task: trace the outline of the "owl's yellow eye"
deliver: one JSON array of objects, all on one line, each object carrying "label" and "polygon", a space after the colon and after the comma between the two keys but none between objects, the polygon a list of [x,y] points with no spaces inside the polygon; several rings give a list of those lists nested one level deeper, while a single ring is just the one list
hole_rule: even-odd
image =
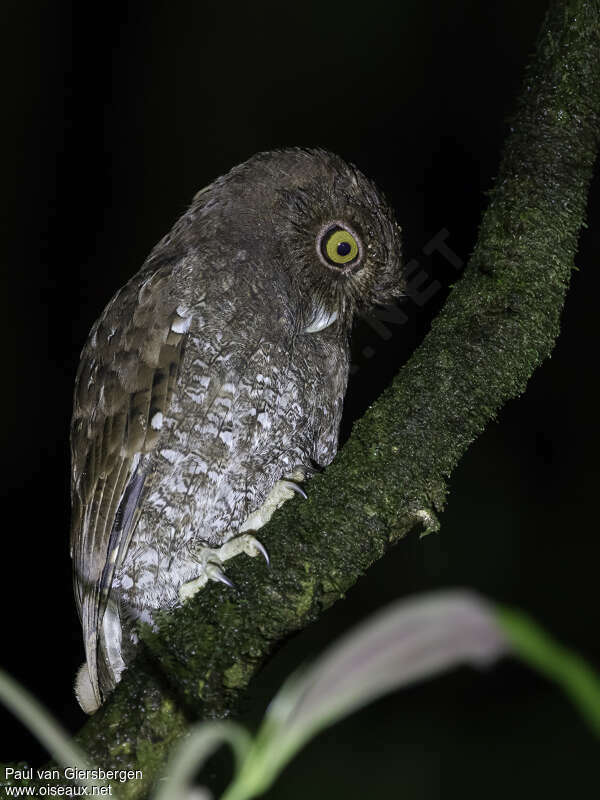
[{"label": "owl's yellow eye", "polygon": [[346,229],[336,225],[329,228],[322,237],[321,242],[321,253],[328,263],[337,266],[345,265],[356,260],[359,254],[359,246],[355,235]]}]

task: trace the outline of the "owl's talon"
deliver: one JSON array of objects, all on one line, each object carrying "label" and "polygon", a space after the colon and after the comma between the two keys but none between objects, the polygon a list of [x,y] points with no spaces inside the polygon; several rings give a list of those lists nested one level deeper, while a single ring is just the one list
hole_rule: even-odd
[{"label": "owl's talon", "polygon": [[296,493],[303,497],[304,500],[308,499],[306,493],[299,484],[291,480],[284,479],[280,481],[282,485],[288,487]]},{"label": "owl's talon", "polygon": [[220,566],[214,563],[209,563],[206,568],[206,573],[209,579],[219,582],[221,582],[233,589],[237,589],[236,585],[230,580]]},{"label": "owl's talon", "polygon": [[258,539],[251,537],[253,540],[252,544],[258,551],[263,557],[268,567],[270,567],[270,560],[268,552],[262,543]]},{"label": "owl's talon", "polygon": [[219,552],[219,558],[223,561],[228,560],[242,552],[251,557],[255,557],[259,554],[261,554],[269,567],[270,565],[270,559],[267,551],[263,544],[251,533],[246,533],[232,538],[222,546]]}]

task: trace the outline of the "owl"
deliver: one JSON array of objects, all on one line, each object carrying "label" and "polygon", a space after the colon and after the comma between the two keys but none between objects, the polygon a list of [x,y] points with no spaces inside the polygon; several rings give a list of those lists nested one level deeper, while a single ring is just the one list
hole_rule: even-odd
[{"label": "owl", "polygon": [[324,150],[294,148],[257,154],[196,194],[190,207],[149,255],[139,272],[114,295],[93,327],[83,349],[76,379],[71,434],[72,474],[71,551],[76,602],[82,626],[86,659],[76,679],[76,694],[83,709],[92,714],[112,690],[135,652],[137,621],[152,623],[152,612],[181,604],[212,579],[230,585],[223,565],[239,553],[269,556],[255,534],[285,500],[297,493],[316,468],[329,464],[336,453],[340,420],[349,371],[349,338],[354,314],[402,294],[400,230],[384,197],[358,169]]}]

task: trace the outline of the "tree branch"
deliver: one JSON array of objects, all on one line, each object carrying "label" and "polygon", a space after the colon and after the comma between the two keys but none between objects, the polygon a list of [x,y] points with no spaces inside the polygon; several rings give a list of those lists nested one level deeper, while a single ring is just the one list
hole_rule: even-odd
[{"label": "tree branch", "polygon": [[229,563],[228,574],[240,589],[235,593],[212,584],[184,607],[161,618],[159,634],[143,630],[144,650],[106,705],[86,725],[76,738],[92,761],[107,768],[143,769],[145,779],[118,786],[123,797],[142,797],[162,767],[172,743],[183,733],[190,718],[230,715],[241,693],[277,643],[314,620],[349,588],[366,569],[402,537],[444,506],[447,478],[471,442],[506,401],[522,392],[533,371],[550,353],[559,331],[560,315],[571,272],[598,143],[600,104],[600,0],[559,0],[548,11],[511,127],[498,175],[471,260],[425,340],[383,395],[354,427],[351,437],[327,471],[311,480],[308,501],[290,500],[260,533],[272,559],[272,568],[243,556]]}]

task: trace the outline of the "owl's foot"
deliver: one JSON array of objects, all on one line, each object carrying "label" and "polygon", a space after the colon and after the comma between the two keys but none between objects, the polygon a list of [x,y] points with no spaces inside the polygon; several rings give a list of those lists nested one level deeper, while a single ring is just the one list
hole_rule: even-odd
[{"label": "owl's foot", "polygon": [[307,495],[297,481],[302,481],[311,470],[306,467],[298,467],[285,478],[276,482],[261,507],[248,516],[240,528],[240,534],[229,539],[219,548],[200,547],[195,555],[198,561],[199,571],[198,577],[181,585],[179,592],[179,598],[182,603],[192,597],[212,579],[234,588],[233,584],[223,570],[223,563],[243,552],[252,557],[261,554],[269,566],[270,561],[266,548],[252,534],[268,522],[276,510],[287,500],[298,494],[307,500]]},{"label": "owl's foot", "polygon": [[236,588],[234,583],[228,578],[223,568],[224,562],[242,553],[254,557],[261,554],[269,567],[270,562],[267,550],[261,542],[252,535],[248,533],[231,538],[219,548],[201,547],[196,555],[199,563],[199,574],[196,578],[181,585],[179,592],[179,599],[182,603],[191,598],[211,580],[223,583],[232,588]]},{"label": "owl's foot", "polygon": [[[236,589],[236,585],[227,576],[223,569],[215,563],[213,561],[207,565],[206,572],[208,579],[216,582],[220,582],[228,586],[229,588]],[[180,588],[188,587],[192,584],[196,583],[198,579],[185,584]],[[195,594],[201,587],[198,587],[193,593]],[[181,589],[180,591],[180,598],[181,596]]]},{"label": "owl's foot", "polygon": [[249,515],[240,528],[240,532],[253,530],[254,531],[258,530],[266,524],[271,518],[273,514],[283,503],[297,494],[307,500],[307,495],[297,481],[303,481],[306,473],[305,469],[300,467],[295,470],[287,477],[276,482],[270,491],[262,505],[255,511]]},{"label": "owl's foot", "polygon": [[288,488],[303,497],[303,499],[307,499],[307,494],[299,484],[294,481],[286,479],[284,479],[278,482],[283,485],[284,488]]}]

